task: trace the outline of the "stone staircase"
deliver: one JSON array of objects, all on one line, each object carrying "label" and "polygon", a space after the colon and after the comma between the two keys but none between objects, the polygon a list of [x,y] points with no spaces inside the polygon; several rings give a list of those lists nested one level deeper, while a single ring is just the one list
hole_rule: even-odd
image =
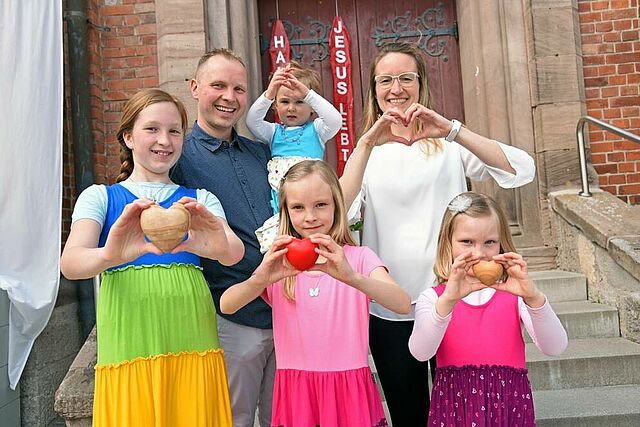
[{"label": "stone staircase", "polygon": [[526,350],[530,380],[532,384],[538,427],[640,426],[640,345],[620,337],[618,309],[588,301],[586,281],[584,275],[560,271],[544,271],[531,273],[538,287],[545,293],[568,333],[569,345],[565,353],[558,357],[545,356],[534,346],[525,331]]},{"label": "stone staircase", "polygon": [[[640,427],[640,345],[620,337],[618,312],[616,308],[588,301],[586,278],[580,274],[556,270],[532,272],[531,276],[541,290],[548,298],[568,333],[569,345],[566,351],[558,357],[545,356],[537,349],[524,329],[529,375],[533,390],[538,427],[625,427]],[[378,380],[371,356],[370,363]]]}]

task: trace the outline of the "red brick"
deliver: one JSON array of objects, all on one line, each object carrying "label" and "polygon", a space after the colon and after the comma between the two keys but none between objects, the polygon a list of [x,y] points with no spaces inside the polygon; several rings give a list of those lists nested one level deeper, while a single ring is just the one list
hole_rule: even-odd
[{"label": "red brick", "polygon": [[607,153],[606,155],[607,161],[608,163],[615,162],[624,161],[625,159],[625,153],[623,152],[615,152],[611,153]]},{"label": "red brick", "polygon": [[591,10],[590,3],[585,1],[579,1],[578,4],[578,11],[582,16],[583,12],[590,12]]},{"label": "red brick", "polygon": [[637,74],[631,74],[627,75],[627,83],[631,84],[634,83],[640,83],[640,73],[635,73]]},{"label": "red brick", "polygon": [[603,43],[597,45],[597,53],[602,54],[610,53],[614,53],[616,48],[617,44]]},{"label": "red brick", "polygon": [[617,42],[621,41],[621,37],[620,33],[605,33],[603,36],[603,41],[606,42]]},{"label": "red brick", "polygon": [[608,78],[608,83],[611,85],[622,85],[627,84],[627,77],[624,75],[620,76],[616,75],[617,76],[612,76]]},{"label": "red brick", "polygon": [[596,78],[586,78],[584,79],[585,87],[602,87],[607,86],[609,80],[605,77],[598,77]]},{"label": "red brick", "polygon": [[640,61],[640,51],[635,53],[631,53],[617,54],[606,55],[606,63],[608,64],[631,63]]},{"label": "red brick", "polygon": [[638,86],[636,85],[632,85],[630,86],[626,86],[620,87],[620,96],[637,95],[638,93]]},{"label": "red brick", "polygon": [[[583,46],[585,45],[602,43],[602,35],[596,34],[590,34],[593,33],[593,29],[590,31],[581,30],[581,42]],[[588,24],[592,27],[594,27],[593,24]]]},{"label": "red brick", "polygon": [[[591,144],[605,140],[604,139],[604,132],[597,130],[599,131],[591,131],[589,134],[589,139]],[[607,150],[600,150],[603,151],[609,151]]]},{"label": "red brick", "polygon": [[617,10],[613,10],[602,12],[601,17],[601,21],[608,21],[621,20],[628,19],[630,15],[630,13],[629,9],[619,9]]},{"label": "red brick", "polygon": [[[608,178],[608,184],[623,184],[627,183],[627,175],[609,175]],[[633,181],[636,182],[638,181]]]},{"label": "red brick", "polygon": [[614,21],[613,24],[613,29],[617,31],[628,30],[632,28],[632,21],[630,20],[620,20],[618,21]]},{"label": "red brick", "polygon": [[614,186],[601,186],[601,190],[606,191],[614,195],[618,194],[617,193],[617,188]]},{"label": "red brick", "polygon": [[619,96],[619,88],[615,86],[611,87],[606,87],[601,89],[602,97],[615,97]]},{"label": "red brick", "polygon": [[586,88],[585,91],[585,97],[588,99],[598,98],[600,97],[601,89],[599,88]]},{"label": "red brick", "polygon": [[633,44],[628,42],[624,43],[617,43],[615,46],[615,51],[616,53],[627,52],[632,52],[633,50]]},{"label": "red brick", "polygon": [[640,194],[640,185],[638,184],[633,184],[631,185],[623,185],[619,187],[619,194],[623,195],[636,194]]},{"label": "red brick", "polygon": [[613,30],[613,22],[609,21],[604,21],[606,22],[599,22],[595,23],[595,28],[596,32],[602,33],[605,32],[609,32]]},{"label": "red brick", "polygon": [[633,73],[635,66],[634,68],[634,64],[620,64],[618,65],[617,66],[617,73],[620,74],[624,74]]},{"label": "red brick", "polygon": [[102,7],[100,13],[105,16],[116,15],[128,15],[134,13],[134,9],[133,5],[117,5],[113,6],[106,6]]},{"label": "red brick", "polygon": [[613,145],[615,150],[637,150],[639,146],[638,144],[632,141],[628,140],[624,139],[626,140],[622,140],[614,142]]},{"label": "red brick", "polygon": [[640,173],[635,173],[631,174],[626,174],[626,182],[630,184],[633,183],[639,183],[640,181]]},{"label": "red brick", "polygon": [[632,106],[636,106],[640,105],[640,97],[636,96],[626,96],[628,97],[623,97],[615,98],[610,100],[610,106],[613,107]]},{"label": "red brick", "polygon": [[632,30],[630,31],[623,31],[621,35],[622,40],[625,41],[634,41],[639,39],[639,36],[638,31]]},{"label": "red brick", "polygon": [[607,66],[602,66],[598,67],[598,74],[601,76],[611,75],[616,74],[616,70],[617,66],[615,65],[605,65]]},{"label": "red brick", "polygon": [[633,163],[628,162],[626,163],[620,163],[618,164],[618,168],[621,173],[632,172],[636,171],[635,170],[635,164]]},{"label": "red brick", "polygon": [[129,15],[131,16],[126,16],[124,19],[124,24],[128,26],[134,27],[140,25],[140,17],[136,15]]},{"label": "red brick", "polygon": [[626,159],[628,161],[640,161],[640,151],[630,151],[625,153]]},{"label": "red brick", "polygon": [[626,119],[621,118],[621,119],[614,120],[610,123],[613,125],[623,129],[628,129],[629,127],[629,121]]},{"label": "red brick", "polygon": [[606,186],[608,183],[609,185],[609,175],[598,175],[598,182],[600,186],[601,187]]},{"label": "red brick", "polygon": [[607,162],[607,154],[605,153],[597,153],[591,155],[591,160],[593,164],[602,164]]},{"label": "red brick", "polygon": [[605,164],[601,165],[594,165],[594,169],[595,169],[597,173],[601,174],[612,173],[618,173],[618,165],[616,164]]},{"label": "red brick", "polygon": [[588,56],[583,58],[583,64],[586,65],[604,65],[606,60],[606,56],[597,55],[593,55],[595,56]]},{"label": "red brick", "polygon": [[591,140],[590,149],[592,153],[610,152],[613,148],[613,143],[607,142],[603,142],[595,144]]},{"label": "red brick", "polygon": [[621,110],[622,117],[636,117],[640,116],[640,107],[622,107]]}]

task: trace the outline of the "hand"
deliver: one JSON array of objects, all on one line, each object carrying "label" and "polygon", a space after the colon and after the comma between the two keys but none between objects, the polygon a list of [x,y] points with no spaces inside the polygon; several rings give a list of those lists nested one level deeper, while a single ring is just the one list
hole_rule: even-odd
[{"label": "hand", "polygon": [[139,199],[125,206],[122,213],[110,229],[103,251],[104,257],[110,265],[116,266],[128,262],[132,261],[147,253],[153,253],[157,255],[162,255],[162,251],[153,244],[144,240],[144,234],[140,225],[140,216],[143,210],[156,203],[148,199]]},{"label": "hand", "polygon": [[259,283],[267,285],[277,282],[287,277],[293,276],[301,272],[290,266],[284,257],[288,250],[286,246],[292,240],[292,236],[282,235],[276,238],[269,249],[265,254],[261,263],[253,274]]},{"label": "hand", "polygon": [[431,138],[443,138],[447,136],[451,130],[452,126],[452,122],[434,111],[418,103],[414,103],[406,110],[404,119],[407,126],[415,120],[422,122],[422,130],[418,133],[413,135],[410,142],[412,143],[422,139]]},{"label": "hand", "polygon": [[293,95],[303,100],[307,95],[309,91],[309,88],[297,79],[293,74],[289,73],[287,80],[282,84],[286,87],[290,89],[293,93]]},{"label": "hand", "polygon": [[280,87],[287,82],[291,75],[288,67],[279,67],[274,73],[264,94],[266,98],[272,101],[274,100]]},{"label": "hand", "polygon": [[456,302],[473,292],[480,289],[486,288],[486,285],[482,284],[479,280],[469,275],[471,267],[479,262],[479,256],[474,256],[472,252],[466,252],[455,258],[451,267],[449,277],[442,296],[449,300]]},{"label": "hand", "polygon": [[353,283],[357,277],[357,275],[348,262],[344,253],[343,247],[337,244],[330,236],[323,234],[313,234],[309,237],[312,243],[318,244],[316,251],[319,255],[326,259],[326,263],[317,264],[309,270],[316,271],[321,271],[344,283],[349,284]]},{"label": "hand", "polygon": [[372,147],[384,144],[388,142],[400,142],[408,145],[412,144],[409,140],[401,136],[394,134],[391,127],[393,125],[402,126],[406,127],[405,120],[405,115],[398,109],[394,108],[390,108],[382,114],[370,129],[362,136],[358,142]]},{"label": "hand", "polygon": [[494,256],[493,260],[503,265],[508,277],[506,281],[495,285],[493,287],[510,293],[522,297],[526,304],[533,308],[541,307],[547,298],[537,288],[534,282],[529,279],[527,265],[521,255],[511,252]]},{"label": "hand", "polygon": [[202,204],[197,202],[194,198],[182,197],[177,203],[182,204],[190,213],[190,226],[187,240],[182,242],[172,250],[173,254],[183,251],[191,252],[197,255],[213,259],[218,259],[226,254],[228,250],[228,243],[225,231],[223,220],[212,213]]}]

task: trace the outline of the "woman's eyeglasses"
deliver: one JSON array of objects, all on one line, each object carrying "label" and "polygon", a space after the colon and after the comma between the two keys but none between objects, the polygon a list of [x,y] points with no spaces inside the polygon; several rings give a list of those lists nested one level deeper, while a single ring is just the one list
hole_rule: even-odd
[{"label": "woman's eyeglasses", "polygon": [[419,78],[418,73],[414,72],[406,72],[396,76],[388,75],[378,75],[374,77],[374,79],[377,85],[382,88],[387,88],[392,86],[394,80],[397,79],[400,85],[404,87],[410,86],[414,84]]}]

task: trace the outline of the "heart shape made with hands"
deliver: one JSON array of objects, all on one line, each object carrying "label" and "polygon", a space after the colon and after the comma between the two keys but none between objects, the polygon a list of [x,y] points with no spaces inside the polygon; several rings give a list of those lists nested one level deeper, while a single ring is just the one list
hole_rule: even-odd
[{"label": "heart shape made with hands", "polygon": [[308,238],[300,239],[294,238],[285,246],[289,249],[286,254],[286,258],[293,267],[300,271],[305,271],[312,267],[316,262],[319,255],[314,250],[319,246]]},{"label": "heart shape made with hands", "polygon": [[504,270],[502,265],[493,261],[479,261],[478,263],[472,266],[473,272],[476,277],[486,286],[490,286],[494,285],[499,278],[503,275]]},{"label": "heart shape made with hands", "polygon": [[[422,131],[411,135],[410,140],[395,134],[391,131],[389,131],[392,137],[394,142],[399,142],[409,146],[418,141],[424,139],[428,137],[427,129],[427,125],[425,124]],[[413,122],[421,120],[417,118],[410,120],[408,119],[413,113],[409,110],[402,112],[396,110],[391,113],[405,128],[411,126]]]},{"label": "heart shape made with hands", "polygon": [[155,204],[142,211],[140,218],[140,224],[143,232],[149,240],[161,250],[166,253],[171,252],[184,238],[190,227],[190,213],[181,203],[174,203],[171,207],[165,209],[159,205]]}]

